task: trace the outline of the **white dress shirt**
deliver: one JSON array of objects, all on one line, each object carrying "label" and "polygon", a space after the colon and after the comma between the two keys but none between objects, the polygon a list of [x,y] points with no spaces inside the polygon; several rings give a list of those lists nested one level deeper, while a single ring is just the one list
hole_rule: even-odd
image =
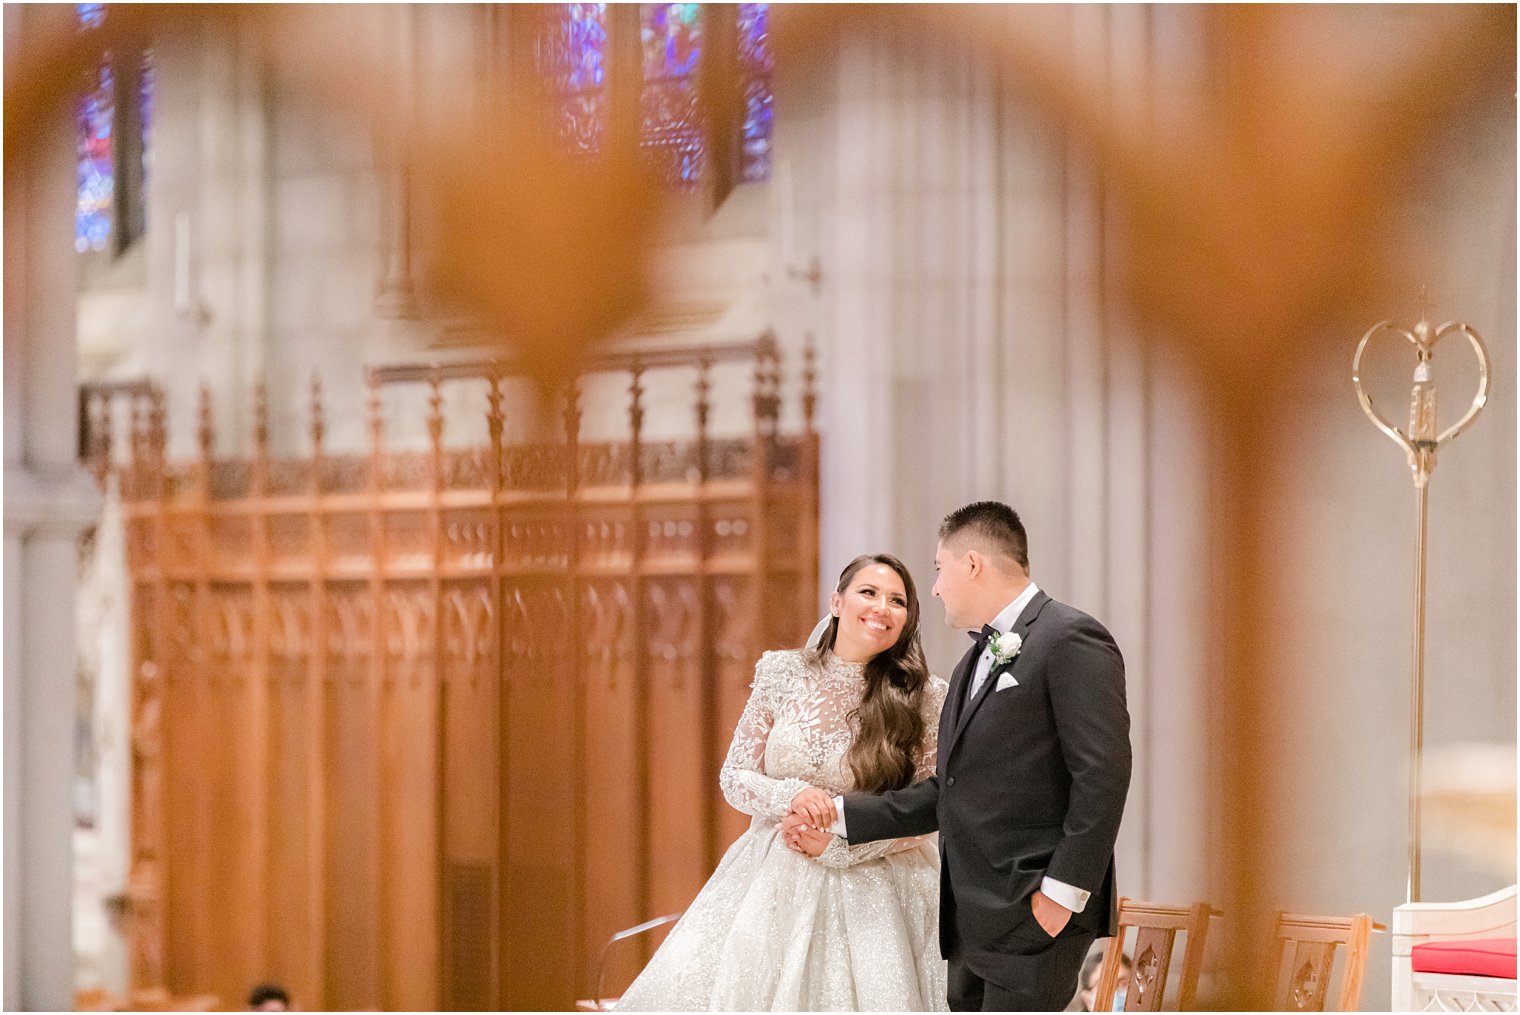
[{"label": "white dress shirt", "polygon": [[[1090,898],[1090,892],[1046,876],[1043,880],[1041,890],[1051,900],[1075,913],[1082,912]],[[990,622],[990,626],[1003,633],[1010,631],[1020,616],[1040,589],[1031,581],[1025,589]],[[989,645],[979,657],[973,672],[971,693],[965,700],[968,704],[981,688],[993,666],[993,654]],[[838,819],[827,831],[847,839],[843,796],[835,796],[834,802]]]}]

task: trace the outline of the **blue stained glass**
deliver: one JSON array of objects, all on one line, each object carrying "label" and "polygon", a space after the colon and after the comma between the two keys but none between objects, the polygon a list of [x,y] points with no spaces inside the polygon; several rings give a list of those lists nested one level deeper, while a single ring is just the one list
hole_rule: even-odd
[{"label": "blue stained glass", "polygon": [[[697,99],[704,41],[701,5],[693,3],[641,4],[639,44],[642,50],[643,84],[640,95],[641,147],[670,186],[688,189],[700,181],[705,165],[705,126]],[[608,118],[607,71],[611,56],[605,4],[563,4],[539,44],[537,54],[539,72],[558,97],[558,134],[571,150],[595,154],[603,144]],[[768,4],[738,4],[738,57],[744,112],[740,142],[741,180],[748,182],[768,180],[771,168],[773,55],[768,32]],[[634,40],[618,40],[619,49]]]},{"label": "blue stained glass", "polygon": [[698,71],[703,43],[699,4],[645,4],[641,13],[641,39],[643,50],[644,84],[641,99],[643,149],[656,163],[666,183],[678,188],[690,188],[700,179],[705,161],[702,121],[697,103]]},{"label": "blue stained glass", "polygon": [[559,22],[555,36],[550,39],[546,68],[553,77],[557,90],[563,93],[579,93],[600,88],[604,84],[607,40],[605,3],[564,4],[564,16]]},{"label": "blue stained glass", "polygon": [[774,67],[774,57],[768,33],[768,3],[738,4],[738,26],[740,73],[744,89],[745,114],[741,140],[741,178],[746,182],[764,181],[770,177],[773,109],[771,80]]},{"label": "blue stained glass", "polygon": [[77,17],[81,28],[93,28],[98,26],[103,22],[105,15],[105,3],[79,3],[75,5]]},{"label": "blue stained glass", "polygon": [[644,6],[641,33],[644,55],[644,77],[646,81],[665,80],[695,76],[701,51],[701,30],[699,5],[694,3],[650,4]]},{"label": "blue stained glass", "polygon": [[111,233],[113,202],[112,130],[114,115],[112,68],[108,60],[100,69],[95,86],[84,98],[78,114],[78,195],[76,209],[76,248],[80,251],[105,249]]},{"label": "blue stained glass", "polygon": [[140,116],[142,149],[143,183],[145,192],[149,173],[151,148],[150,139],[150,129],[152,121],[152,95],[154,74],[151,49],[143,53],[140,95]]}]

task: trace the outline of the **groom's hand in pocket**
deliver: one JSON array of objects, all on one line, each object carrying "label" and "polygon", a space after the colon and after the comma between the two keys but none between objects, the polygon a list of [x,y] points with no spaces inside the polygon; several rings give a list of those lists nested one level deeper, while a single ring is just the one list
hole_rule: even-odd
[{"label": "groom's hand in pocket", "polygon": [[1034,917],[1042,929],[1052,938],[1056,937],[1064,928],[1072,915],[1072,911],[1052,900],[1041,891],[1036,889],[1031,899],[1031,905]]}]

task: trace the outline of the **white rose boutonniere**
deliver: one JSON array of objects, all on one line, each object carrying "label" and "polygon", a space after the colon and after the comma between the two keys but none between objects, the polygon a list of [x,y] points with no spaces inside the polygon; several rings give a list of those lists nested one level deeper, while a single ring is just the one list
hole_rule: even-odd
[{"label": "white rose boutonniere", "polygon": [[1018,654],[1022,645],[1022,638],[1020,634],[1011,632],[994,635],[989,641],[989,646],[993,653],[993,666],[1003,666],[1009,664]]}]

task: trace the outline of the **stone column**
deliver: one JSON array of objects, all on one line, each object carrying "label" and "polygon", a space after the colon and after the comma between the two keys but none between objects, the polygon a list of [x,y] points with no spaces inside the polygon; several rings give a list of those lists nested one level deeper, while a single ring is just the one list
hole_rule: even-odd
[{"label": "stone column", "polygon": [[[5,916],[4,996],[7,1009],[66,1010],[73,1006],[71,789],[73,777],[75,646],[74,617],[78,535],[95,520],[99,500],[93,481],[77,462],[76,372],[76,253],[73,246],[75,183],[73,110],[66,105],[39,121],[23,154],[13,154],[5,169],[5,294],[4,298],[5,472],[4,840],[5,862]],[[5,9],[5,41],[8,55],[15,54],[19,37],[39,31],[47,20],[72,17],[72,7]]]},{"label": "stone column", "polygon": [[[1202,898],[1205,874],[1194,850],[1176,848],[1201,836],[1205,815],[1209,699],[1193,581],[1178,581],[1180,562],[1199,566],[1206,499],[1199,409],[1187,397],[1186,365],[1165,364],[1129,321],[1115,283],[1118,217],[1099,172],[1083,152],[1025,108],[988,63],[942,38],[880,24],[846,32],[822,93],[832,95],[832,115],[808,109],[826,128],[793,131],[801,220],[816,223],[822,266],[822,579],[827,584],[854,554],[886,549],[903,557],[920,583],[926,651],[935,670],[945,676],[966,645],[929,596],[936,526],[944,513],[975,499],[1002,499],[1019,509],[1030,534],[1033,578],[1054,597],[1094,614],[1111,629],[1125,654],[1136,765],[1118,859],[1126,895]],[[1082,8],[1065,13],[1060,44],[1080,76],[1116,107],[1155,74],[1156,32],[1151,12]],[[1166,822],[1155,822],[1156,800],[1165,800]]]}]

